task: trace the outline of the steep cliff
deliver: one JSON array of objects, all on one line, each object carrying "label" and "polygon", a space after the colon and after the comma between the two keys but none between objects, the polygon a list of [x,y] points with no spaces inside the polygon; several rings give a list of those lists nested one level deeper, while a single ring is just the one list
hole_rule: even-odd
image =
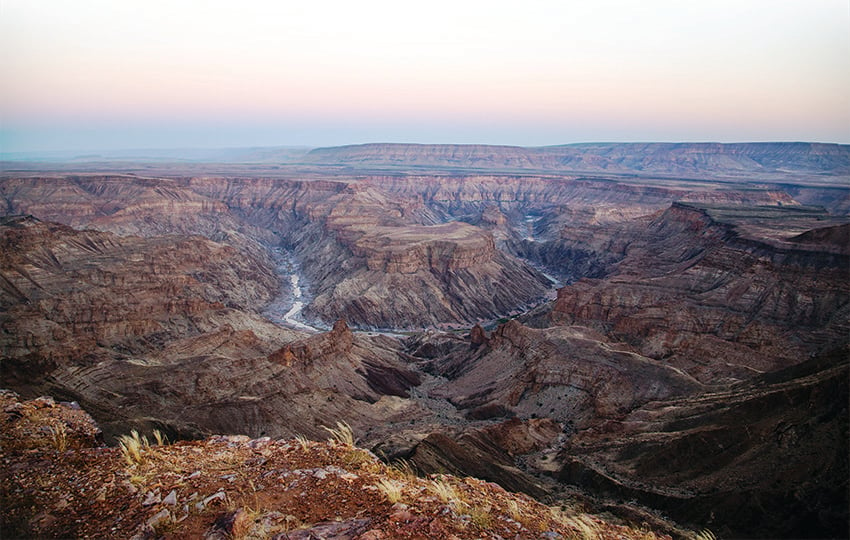
[{"label": "steep cliff", "polygon": [[704,382],[744,378],[799,362],[812,353],[835,346],[847,338],[850,295],[846,274],[850,258],[827,245],[786,241],[781,239],[820,222],[825,216],[809,210],[777,207],[752,209],[675,204],[652,219],[642,233],[634,233],[622,259],[608,277],[600,280],[582,280],[560,290],[552,307],[551,320],[561,323],[591,325],[616,340],[625,340],[643,354],[678,367]]},{"label": "steep cliff", "polygon": [[841,349],[788,369],[757,378],[726,391],[673,400],[663,400],[640,407],[618,421],[610,422],[574,436],[560,453],[560,480],[617,498],[636,499],[659,509],[680,520],[704,523],[723,537],[784,537],[811,538],[844,537],[848,532],[848,350]]}]

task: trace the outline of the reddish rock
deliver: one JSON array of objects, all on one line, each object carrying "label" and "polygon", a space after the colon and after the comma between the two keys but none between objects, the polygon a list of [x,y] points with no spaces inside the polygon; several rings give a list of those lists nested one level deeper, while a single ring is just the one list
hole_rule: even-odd
[{"label": "reddish rock", "polygon": [[470,342],[473,347],[477,347],[486,344],[488,340],[486,333],[482,327],[478,324],[474,325],[470,332]]}]

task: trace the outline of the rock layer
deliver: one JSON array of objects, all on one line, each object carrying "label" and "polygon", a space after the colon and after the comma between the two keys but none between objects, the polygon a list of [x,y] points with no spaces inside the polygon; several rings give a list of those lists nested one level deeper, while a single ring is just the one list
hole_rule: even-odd
[{"label": "rock layer", "polygon": [[601,280],[583,280],[561,290],[552,308],[551,319],[560,323],[593,325],[616,340],[626,340],[644,354],[680,368],[708,383],[724,377],[743,378],[796,363],[809,354],[840,343],[847,335],[850,289],[845,278],[850,258],[827,247],[781,241],[762,234],[757,241],[750,232],[771,226],[788,232],[797,218],[810,227],[814,221],[803,210],[772,208],[763,219],[739,224],[722,209],[708,209],[678,203],[648,222],[645,232],[630,244],[623,259],[609,277]]},{"label": "rock layer", "polygon": [[580,428],[623,413],[647,401],[692,393],[701,387],[695,380],[659,362],[605,344],[599,334],[582,328],[557,327],[541,330],[527,328],[514,320],[498,327],[486,343],[474,349],[455,350],[430,362],[429,370],[450,380],[436,391],[460,407],[474,412],[489,407],[501,408],[503,416],[509,411],[523,417],[546,417]]},{"label": "rock layer", "polygon": [[648,404],[615,422],[609,422],[573,437],[561,454],[560,480],[618,498],[635,499],[663,510],[681,521],[704,523],[722,537],[840,537],[847,533],[848,423],[848,350],[840,350],[809,362],[757,379],[728,391]]},{"label": "rock layer", "polygon": [[313,149],[305,158],[320,163],[350,164],[363,167],[374,166],[412,167],[417,166],[515,170],[539,169],[566,172],[646,173],[710,176],[741,176],[747,174],[781,174],[829,171],[836,174],[850,174],[850,145],[807,143],[746,143],[730,144],[708,143],[591,143],[532,148],[505,146],[416,144],[389,144],[383,143]]}]

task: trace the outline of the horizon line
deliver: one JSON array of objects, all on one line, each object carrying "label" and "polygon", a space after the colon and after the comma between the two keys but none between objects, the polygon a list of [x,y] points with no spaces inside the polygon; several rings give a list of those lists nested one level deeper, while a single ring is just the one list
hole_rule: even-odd
[{"label": "horizon line", "polygon": [[286,144],[194,146],[186,145],[112,148],[62,149],[43,149],[19,150],[8,152],[0,151],[0,158],[9,159],[16,156],[37,155],[74,154],[79,158],[92,157],[105,157],[91,154],[110,154],[136,152],[191,152],[280,149],[297,150],[308,150],[385,145],[404,146],[447,146],[537,149],[589,145],[646,145],[669,144],[714,145],[729,146],[747,144],[812,144],[842,146],[850,146],[850,142],[846,143],[833,141],[789,139],[790,140],[738,140],[730,142],[723,142],[715,140],[631,140],[627,141],[605,140],[587,140],[583,141],[540,145],[524,145],[504,143],[483,143],[419,142],[377,141],[324,145]]}]

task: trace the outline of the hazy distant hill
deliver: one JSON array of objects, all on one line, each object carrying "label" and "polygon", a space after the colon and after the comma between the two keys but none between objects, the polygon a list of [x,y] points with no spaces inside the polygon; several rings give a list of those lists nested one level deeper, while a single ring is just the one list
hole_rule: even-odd
[{"label": "hazy distant hill", "polygon": [[305,156],[305,160],[315,163],[342,164],[367,167],[384,166],[477,168],[484,169],[526,169],[562,172],[715,176],[785,175],[812,174],[834,176],[850,176],[850,144],[794,143],[591,143],[541,147],[470,145],[368,144],[314,149]]},{"label": "hazy distant hill", "polygon": [[850,145],[796,142],[760,143],[587,143],[540,147],[481,145],[377,143],[317,148],[287,146],[209,149],[149,149],[78,152],[69,151],[51,152],[1,153],[0,158],[20,169],[24,162],[57,164],[65,168],[69,166],[113,170],[119,163],[126,171],[128,164],[151,166],[182,164],[195,167],[205,164],[251,165],[253,174],[262,174],[255,167],[275,169],[282,165],[315,167],[338,166],[368,170],[446,170],[503,173],[526,172],[567,174],[686,178],[693,179],[764,181],[815,181],[819,184],[846,185],[850,180]]},{"label": "hazy distant hill", "polygon": [[12,161],[34,161],[87,163],[92,162],[199,162],[244,163],[288,162],[300,159],[309,151],[309,147],[274,146],[270,147],[203,148],[134,149],[78,151],[41,151],[0,153],[0,159]]}]

